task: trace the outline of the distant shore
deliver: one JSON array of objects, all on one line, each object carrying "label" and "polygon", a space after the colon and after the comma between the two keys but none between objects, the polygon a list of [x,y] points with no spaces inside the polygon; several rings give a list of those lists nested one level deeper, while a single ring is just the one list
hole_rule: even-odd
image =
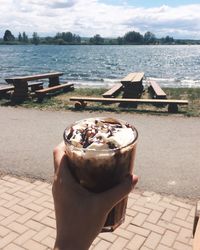
[{"label": "distant shore", "polygon": [[73,34],[70,32],[57,32],[55,36],[42,37],[41,38],[37,32],[33,32],[32,38],[29,38],[26,32],[20,32],[16,38],[10,30],[6,30],[3,37],[0,40],[0,44],[13,45],[25,45],[31,44],[38,45],[42,44],[53,45],[189,45],[200,44],[200,40],[188,39],[177,39],[167,35],[164,37],[159,38],[153,33],[149,31],[145,31],[144,35],[140,33],[133,30],[126,33],[122,36],[114,37],[103,37],[99,34],[97,34],[92,37],[82,37],[77,34]]}]

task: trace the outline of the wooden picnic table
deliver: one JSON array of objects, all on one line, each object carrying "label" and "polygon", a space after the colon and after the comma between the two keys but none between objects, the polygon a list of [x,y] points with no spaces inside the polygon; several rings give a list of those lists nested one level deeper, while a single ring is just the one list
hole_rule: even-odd
[{"label": "wooden picnic table", "polygon": [[144,73],[142,72],[134,72],[129,74],[121,80],[121,82],[123,86],[123,92],[124,90],[123,98],[139,98],[141,95],[143,90],[143,86],[142,81],[144,77]]},{"label": "wooden picnic table", "polygon": [[28,81],[33,81],[41,79],[49,79],[49,82],[48,87],[52,87],[60,84],[59,77],[63,75],[63,73],[61,72],[52,72],[50,73],[41,74],[26,76],[19,76],[8,78],[5,79],[7,83],[15,85],[14,86],[14,92],[12,98],[13,101],[16,102],[23,102],[28,96]]},{"label": "wooden picnic table", "polygon": [[[144,75],[144,73],[142,72],[133,72],[135,73],[130,73],[120,81],[123,86],[123,93],[122,98],[127,99],[136,99],[141,97],[142,93],[144,88],[142,82]],[[131,106],[136,108],[138,104],[134,103],[120,103],[119,105],[122,107],[126,107]]]}]

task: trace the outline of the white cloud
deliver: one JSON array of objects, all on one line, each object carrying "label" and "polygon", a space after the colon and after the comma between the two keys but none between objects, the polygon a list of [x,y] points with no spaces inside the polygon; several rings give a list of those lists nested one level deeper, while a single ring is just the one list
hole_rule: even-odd
[{"label": "white cloud", "polygon": [[107,36],[111,37],[122,36],[127,32],[131,30],[137,31],[143,34],[147,31],[151,31],[158,37],[169,35],[175,37],[188,37],[200,39],[200,4],[174,7],[164,5],[157,8],[136,8],[132,6],[125,5],[119,6],[106,5],[97,0],[20,0],[0,0],[1,9],[0,10],[0,36],[2,37],[5,30],[10,29],[16,36],[19,32],[26,31],[30,36],[35,31],[39,33],[39,35],[55,35],[56,32],[68,31],[85,36],[92,36],[98,33],[102,36]]}]

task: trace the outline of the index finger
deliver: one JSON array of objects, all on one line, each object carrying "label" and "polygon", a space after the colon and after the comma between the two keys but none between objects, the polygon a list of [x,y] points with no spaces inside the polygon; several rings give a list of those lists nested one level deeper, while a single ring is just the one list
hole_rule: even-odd
[{"label": "index finger", "polygon": [[60,144],[55,147],[53,151],[54,165],[54,173],[57,173],[59,171],[60,163],[65,155],[65,145],[63,140]]}]

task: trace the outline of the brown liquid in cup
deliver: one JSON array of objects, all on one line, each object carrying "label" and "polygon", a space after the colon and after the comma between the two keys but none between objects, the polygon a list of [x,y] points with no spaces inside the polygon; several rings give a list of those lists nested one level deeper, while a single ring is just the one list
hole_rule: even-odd
[{"label": "brown liquid in cup", "polygon": [[[130,144],[122,148],[118,149],[103,150],[95,151],[91,151],[89,158],[85,157],[84,151],[86,152],[87,149],[77,148],[71,145],[66,139],[65,134],[64,135],[66,146],[66,152],[68,156],[70,169],[72,173],[75,178],[82,186],[86,188],[90,191],[97,193],[102,192],[111,188],[120,183],[123,178],[128,174],[133,172],[133,166],[135,155],[136,150],[137,132],[134,127],[135,137],[134,141]],[[121,201],[110,211],[108,215],[104,226],[101,232],[109,231],[113,231],[124,221],[128,197],[126,197]],[[126,122],[120,121],[124,124]]]}]

